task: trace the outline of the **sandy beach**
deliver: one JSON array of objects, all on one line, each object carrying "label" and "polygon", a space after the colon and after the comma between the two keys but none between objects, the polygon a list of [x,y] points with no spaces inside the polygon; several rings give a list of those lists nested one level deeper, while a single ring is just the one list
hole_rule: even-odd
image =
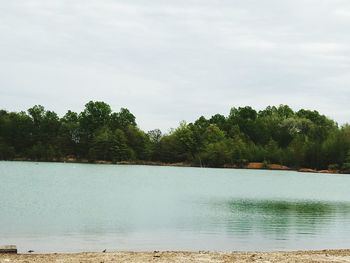
[{"label": "sandy beach", "polygon": [[350,262],[350,249],[344,250],[333,250],[311,251],[281,252],[234,252],[230,253],[208,252],[122,252],[92,253],[52,254],[0,254],[0,262],[20,262],[22,263],[35,262],[39,263],[44,262],[67,262],[71,263],[94,262],[104,263],[111,262],[130,262],[134,263],[153,262],[234,262],[321,262]]}]

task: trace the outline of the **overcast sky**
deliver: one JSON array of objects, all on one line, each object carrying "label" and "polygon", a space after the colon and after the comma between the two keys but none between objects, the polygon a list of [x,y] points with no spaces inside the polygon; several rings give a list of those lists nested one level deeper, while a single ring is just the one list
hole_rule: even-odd
[{"label": "overcast sky", "polygon": [[202,115],[209,117],[215,113],[228,114],[231,107],[250,105],[258,110],[270,105],[288,104],[295,110],[302,108],[315,109],[343,124],[350,121],[350,0],[263,0],[126,0],[12,0],[1,1],[0,10],[0,107],[12,111],[25,110],[36,104],[40,104],[62,116],[68,109],[80,112],[88,100],[101,100],[110,104],[113,110],[118,111],[122,107],[126,107],[136,115],[139,126],[146,130],[157,128],[167,131],[171,127],[176,127],[181,120],[192,121]]}]

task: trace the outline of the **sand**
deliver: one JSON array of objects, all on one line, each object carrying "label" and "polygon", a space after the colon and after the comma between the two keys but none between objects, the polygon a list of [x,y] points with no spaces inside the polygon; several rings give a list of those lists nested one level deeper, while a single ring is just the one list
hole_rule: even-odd
[{"label": "sand", "polygon": [[204,262],[208,263],[215,262],[294,262],[350,262],[350,249],[348,250],[333,250],[311,251],[283,252],[261,252],[257,253],[251,252],[247,253],[241,252],[226,253],[210,252],[118,252],[96,253],[83,253],[61,254],[0,254],[0,262],[19,262],[24,263],[35,262],[39,263],[44,262],[66,262],[73,263],[96,262],[100,263],[115,262],[126,262],[137,263],[152,262],[156,263],[165,262]]}]

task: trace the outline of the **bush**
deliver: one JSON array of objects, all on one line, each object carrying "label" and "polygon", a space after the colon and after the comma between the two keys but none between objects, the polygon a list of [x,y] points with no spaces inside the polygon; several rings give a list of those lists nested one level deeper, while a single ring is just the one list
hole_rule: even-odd
[{"label": "bush", "polygon": [[15,151],[14,147],[8,145],[8,144],[0,142],[0,160],[9,160],[15,157]]},{"label": "bush", "polygon": [[249,163],[249,160],[245,159],[238,159],[236,163],[238,167],[242,168],[246,167]]},{"label": "bush", "polygon": [[265,160],[264,159],[262,166],[263,169],[268,169],[269,167],[269,162]]},{"label": "bush", "polygon": [[342,173],[350,173],[350,163],[344,163],[342,166],[342,170],[341,168]]},{"label": "bush", "polygon": [[339,165],[337,164],[331,164],[329,165],[328,166],[328,170],[334,170],[332,171],[336,170],[339,170]]}]

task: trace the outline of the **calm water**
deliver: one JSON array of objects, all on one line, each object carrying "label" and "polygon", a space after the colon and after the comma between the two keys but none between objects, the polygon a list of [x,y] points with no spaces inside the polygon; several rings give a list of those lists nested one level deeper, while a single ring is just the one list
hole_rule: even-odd
[{"label": "calm water", "polygon": [[44,163],[0,162],[0,244],[16,244],[21,252],[32,249],[38,252],[60,252],[114,250],[217,250],[221,251],[242,250],[280,250],[338,248],[350,247],[350,176],[340,175],[307,174],[292,172],[162,167]]}]

